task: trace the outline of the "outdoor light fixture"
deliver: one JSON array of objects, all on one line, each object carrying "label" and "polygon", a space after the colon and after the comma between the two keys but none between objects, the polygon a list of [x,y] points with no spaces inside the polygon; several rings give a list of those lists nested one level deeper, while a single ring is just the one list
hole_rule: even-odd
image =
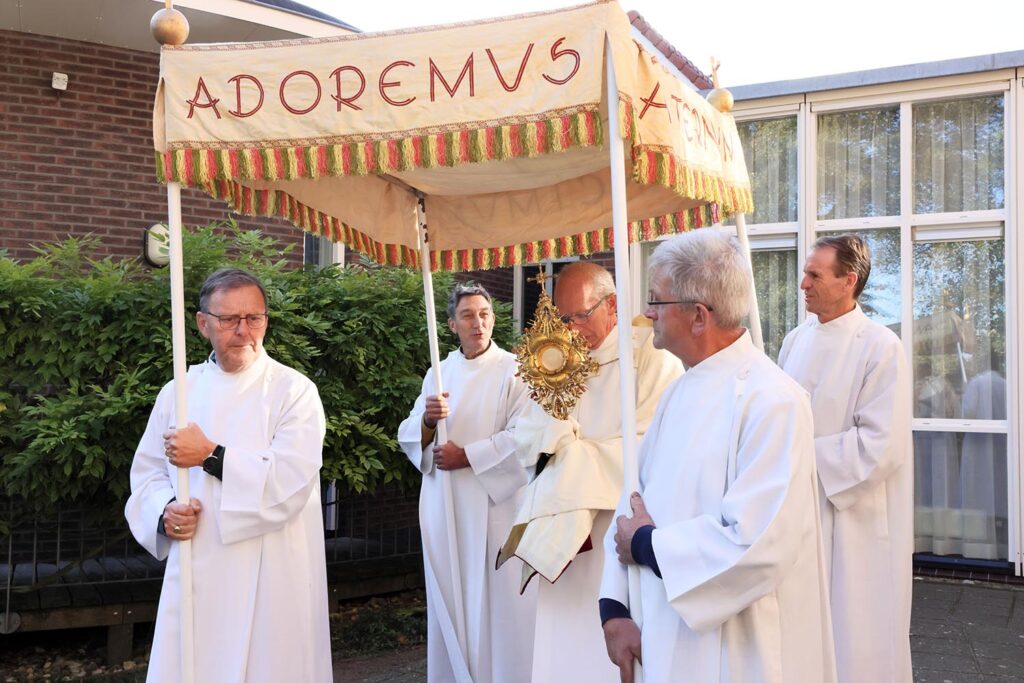
[{"label": "outdoor light fixture", "polygon": [[146,263],[154,267],[163,267],[168,265],[169,261],[169,233],[166,225],[157,223],[151,226],[144,231],[143,249],[143,258]]},{"label": "outdoor light fixture", "polygon": [[51,83],[52,88],[59,91],[66,91],[68,87],[69,79],[67,74],[57,72],[53,72]]}]

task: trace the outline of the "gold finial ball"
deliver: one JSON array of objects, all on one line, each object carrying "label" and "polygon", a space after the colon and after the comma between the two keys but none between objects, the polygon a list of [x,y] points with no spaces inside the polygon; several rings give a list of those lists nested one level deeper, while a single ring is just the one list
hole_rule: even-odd
[{"label": "gold finial ball", "polygon": [[186,42],[189,32],[189,24],[184,14],[174,8],[165,8],[156,12],[151,19],[150,28],[155,39],[162,45],[181,45]]},{"label": "gold finial ball", "polygon": [[728,113],[733,109],[734,103],[734,98],[732,94],[728,89],[720,88],[714,88],[707,96],[707,100],[714,108],[723,113]]}]

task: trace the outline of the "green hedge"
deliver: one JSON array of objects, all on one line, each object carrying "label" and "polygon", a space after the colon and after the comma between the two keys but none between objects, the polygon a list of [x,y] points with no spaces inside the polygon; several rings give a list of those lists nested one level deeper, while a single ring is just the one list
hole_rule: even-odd
[{"label": "green hedge", "polygon": [[[134,261],[92,258],[98,239],[71,239],[39,248],[39,257],[20,264],[0,254],[0,488],[42,509],[72,502],[118,513],[128,493],[129,466],[158,390],[172,377],[168,272],[147,270]],[[188,363],[203,362],[210,350],[195,328],[194,313],[201,281],[217,267],[234,266],[254,272],[264,281],[270,300],[271,321],[264,345],[272,357],[307,374],[318,386],[328,419],[322,477],[338,480],[353,492],[373,491],[378,484],[397,481],[412,485],[418,481],[393,436],[419,390],[422,375],[429,364],[420,274],[405,269],[366,267],[297,270],[287,264],[273,240],[226,223],[188,231],[184,239]],[[499,303],[495,340],[509,349],[512,337],[510,306]],[[451,275],[438,274],[434,281],[439,322],[445,320],[446,296],[453,282]],[[441,324],[442,355],[455,346],[455,340]]]}]

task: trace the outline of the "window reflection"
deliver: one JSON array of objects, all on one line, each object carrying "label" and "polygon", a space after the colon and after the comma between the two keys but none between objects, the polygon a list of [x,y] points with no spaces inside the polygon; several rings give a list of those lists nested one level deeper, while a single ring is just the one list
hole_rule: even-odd
[{"label": "window reflection", "polygon": [[[914,245],[914,334],[915,418],[963,418],[965,406],[987,405],[978,399],[969,397],[988,386],[997,387],[996,377],[1003,383],[1006,360],[1003,239],[949,242],[919,242]],[[990,395],[986,400],[990,404],[994,399]],[[978,416],[973,419],[995,419]],[[1005,404],[1001,409],[1005,417]]]},{"label": "window reflection", "polygon": [[828,219],[898,215],[900,211],[900,131],[898,106],[821,115],[818,119],[817,144],[817,161],[818,219]]},{"label": "window reflection", "polygon": [[[752,251],[753,270],[760,317],[760,321],[766,354],[773,359],[777,359],[785,335],[797,325],[797,308],[798,286],[797,252],[795,248],[785,249],[758,249]],[[749,325],[749,320],[743,324]]]},{"label": "window reflection", "polygon": [[1004,207],[1004,131],[1003,120],[1004,96],[999,94],[984,97],[942,102],[915,104],[913,110],[913,147],[914,213],[925,213],[996,209]]},{"label": "window reflection", "polygon": [[798,186],[797,149],[797,125],[796,116],[787,118],[740,122],[737,125],[751,184],[754,212],[750,219],[752,224],[790,222],[797,221]]},{"label": "window reflection", "polygon": [[[915,432],[914,437],[916,496],[915,521],[915,551],[993,560],[1006,560],[1008,556],[1008,530],[1006,434],[930,432]],[[1005,381],[997,373],[988,373],[977,380],[985,385],[977,392],[977,396],[996,397],[991,403],[993,416],[1001,414],[1005,417],[1005,400]]]}]

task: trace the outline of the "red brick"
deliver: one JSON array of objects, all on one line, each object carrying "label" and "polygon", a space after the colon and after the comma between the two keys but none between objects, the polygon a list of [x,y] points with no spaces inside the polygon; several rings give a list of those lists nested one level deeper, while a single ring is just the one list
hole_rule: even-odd
[{"label": "red brick", "polygon": [[[103,253],[120,258],[138,258],[142,230],[166,217],[166,190],[155,179],[152,144],[151,109],[159,70],[158,55],[64,39],[0,30],[0,148],[4,161],[0,168],[0,247],[18,260],[35,257],[30,245],[93,233],[104,239]],[[188,225],[200,225],[232,215],[225,204],[192,189],[183,193],[183,221]],[[282,244],[297,244],[288,259],[301,264],[302,231],[279,219],[238,217],[242,228],[259,229]],[[70,74],[69,91],[58,95],[50,87],[50,75],[54,70]]]}]

